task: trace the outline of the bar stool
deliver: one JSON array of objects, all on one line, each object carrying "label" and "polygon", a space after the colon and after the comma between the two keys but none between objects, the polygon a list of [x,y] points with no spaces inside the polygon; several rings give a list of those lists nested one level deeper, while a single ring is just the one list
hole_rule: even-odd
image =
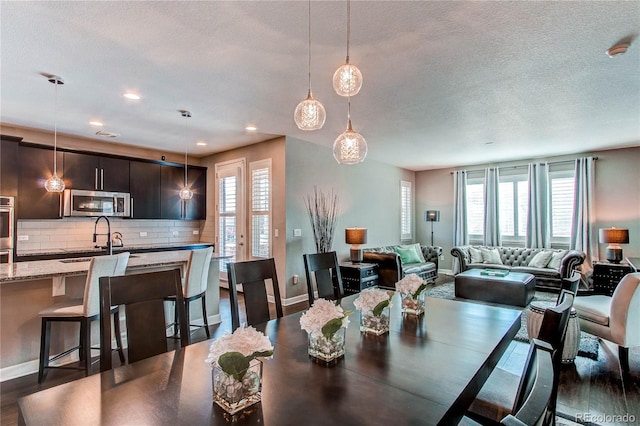
[{"label": "bar stool", "polygon": [[[206,310],[206,292],[208,285],[208,276],[210,263],[213,251],[213,247],[209,247],[204,249],[192,250],[189,257],[185,274],[182,285],[187,321],[189,321],[189,306],[191,301],[201,299],[202,309],[203,325],[190,323],[188,327],[204,327],[207,338],[210,338],[210,333]],[[173,326],[174,337],[178,335],[178,322],[176,316],[178,311],[174,311],[174,322],[169,326]],[[164,299],[175,303],[176,299],[174,296]]]},{"label": "bar stool", "polygon": [[[91,322],[98,319],[100,311],[99,292],[99,277],[123,275],[126,269],[130,253],[126,252],[116,255],[92,257],[86,281],[83,300],[77,299],[55,304],[39,312],[41,319],[41,337],[38,380],[41,384],[48,370],[52,368],[85,369],[85,375],[89,375],[91,367]],[[76,322],[80,324],[79,345],[49,358],[51,331],[52,322]],[[79,357],[85,367],[50,366],[49,363],[71,353],[79,348]],[[120,360],[124,363],[124,355],[121,342],[118,306],[114,306],[110,309],[114,317],[114,327]]]}]

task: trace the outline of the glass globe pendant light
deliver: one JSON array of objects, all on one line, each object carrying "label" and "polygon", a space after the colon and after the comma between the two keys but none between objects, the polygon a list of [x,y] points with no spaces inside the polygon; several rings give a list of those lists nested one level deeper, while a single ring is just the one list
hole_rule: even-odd
[{"label": "glass globe pendant light", "polygon": [[185,118],[185,152],[184,175],[184,185],[179,192],[179,196],[181,200],[189,200],[193,198],[193,192],[188,184],[187,171],[187,148],[188,146],[186,141],[187,131],[187,119],[191,117],[191,113],[186,110],[180,110],[181,115]]},{"label": "glass globe pendant light", "polygon": [[60,193],[64,191],[65,187],[65,183],[57,174],[57,95],[58,85],[64,84],[62,77],[51,75],[47,77],[49,82],[53,83],[55,86],[54,113],[54,137],[53,170],[53,175],[45,181],[44,186],[47,192],[54,193]]},{"label": "glass globe pendant light", "polygon": [[348,125],[346,131],[341,134],[334,142],[333,147],[333,153],[334,157],[339,164],[351,165],[363,162],[367,154],[368,149],[366,141],[362,135],[353,130],[351,122],[350,111],[350,99],[349,97],[348,106]]},{"label": "glass globe pendant light", "polygon": [[324,107],[321,102],[313,98],[311,88],[311,1],[309,0],[308,13],[308,25],[309,29],[308,40],[308,72],[309,86],[307,98],[299,103],[296,108],[294,114],[294,120],[299,129],[307,131],[317,130],[323,127],[326,117],[326,112]]},{"label": "glass globe pendant light", "polygon": [[350,23],[350,0],[347,0],[347,49],[346,62],[335,71],[333,78],[333,87],[337,94],[341,96],[354,96],[359,92],[362,86],[363,80],[362,74],[358,68],[349,62]]}]

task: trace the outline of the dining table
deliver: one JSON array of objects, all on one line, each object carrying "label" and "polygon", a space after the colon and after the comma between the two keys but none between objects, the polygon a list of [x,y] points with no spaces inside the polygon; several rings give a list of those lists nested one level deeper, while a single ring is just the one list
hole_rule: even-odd
[{"label": "dining table", "polygon": [[218,425],[232,423],[238,425],[452,425],[458,423],[520,328],[521,310],[467,301],[426,298],[424,314],[417,316],[402,313],[400,295],[395,293],[391,299],[389,332],[380,336],[360,332],[358,312],[353,303],[358,294],[347,296],[339,302],[345,311],[353,310],[347,327],[344,358],[331,367],[319,364],[308,356],[308,335],[300,326],[300,312],[254,326],[269,337],[274,347],[274,356],[263,360],[261,401],[231,416],[213,402],[211,367],[206,360],[212,340],[203,341],[19,398],[19,423],[29,425]]}]

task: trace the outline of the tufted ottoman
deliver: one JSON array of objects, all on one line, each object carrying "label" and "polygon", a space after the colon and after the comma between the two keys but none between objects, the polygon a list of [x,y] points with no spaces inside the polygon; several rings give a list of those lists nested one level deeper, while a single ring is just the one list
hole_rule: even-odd
[{"label": "tufted ottoman", "polygon": [[535,276],[527,273],[510,272],[504,277],[499,276],[483,275],[481,269],[471,269],[455,275],[455,296],[458,297],[482,301],[496,303],[526,307],[533,298],[535,291]]}]

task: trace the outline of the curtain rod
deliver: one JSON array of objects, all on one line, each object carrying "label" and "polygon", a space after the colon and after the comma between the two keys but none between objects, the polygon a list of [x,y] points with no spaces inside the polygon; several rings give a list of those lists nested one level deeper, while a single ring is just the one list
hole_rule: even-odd
[{"label": "curtain rod", "polygon": [[[500,166],[494,167],[488,167],[491,168],[510,169],[527,168],[529,164],[525,164],[521,165],[510,166],[498,167]],[[541,162],[550,165],[554,165],[570,163],[574,163],[575,159],[573,160],[566,160],[551,162]],[[483,171],[487,168],[482,168],[484,169],[479,169],[467,170],[465,169],[457,170],[455,171],[475,172]],[[594,161],[598,161],[598,157],[592,157]],[[453,170],[450,174],[454,174]]]}]

